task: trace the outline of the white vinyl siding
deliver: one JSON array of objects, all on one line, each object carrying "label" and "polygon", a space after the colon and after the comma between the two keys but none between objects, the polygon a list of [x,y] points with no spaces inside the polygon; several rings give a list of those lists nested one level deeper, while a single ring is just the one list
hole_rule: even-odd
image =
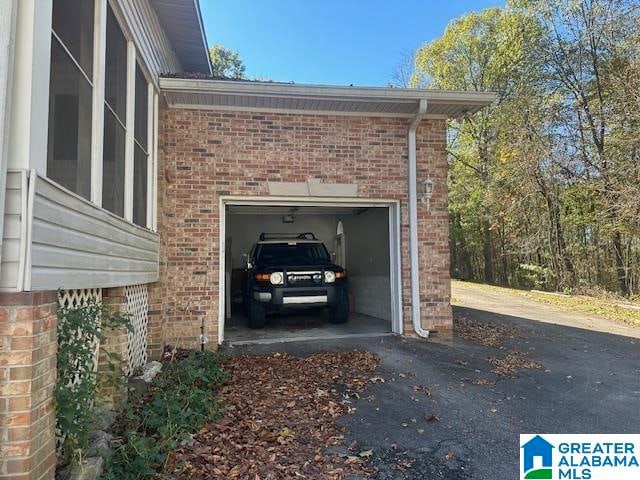
[{"label": "white vinyl siding", "polygon": [[[24,266],[24,249],[26,240],[24,235],[26,227],[22,220],[26,217],[27,209],[27,171],[8,171],[6,182],[6,199],[4,215],[4,224],[1,262],[0,269],[0,291],[21,291],[21,281],[22,277],[20,271]],[[23,265],[19,264],[23,258]]]},{"label": "white vinyl siding", "polygon": [[106,287],[155,282],[158,278],[158,264],[159,236],[143,228],[131,224],[69,192],[46,179],[38,177],[35,187],[31,241],[31,290],[50,289],[53,284],[63,288]]},{"label": "white vinyl siding", "polygon": [[0,290],[5,291],[68,289],[92,287],[101,288],[125,285],[150,283],[158,280],[159,235],[144,228],[134,225],[67,190],[48,179],[32,173],[28,183],[26,171],[11,171],[8,176],[7,203],[0,282]]}]

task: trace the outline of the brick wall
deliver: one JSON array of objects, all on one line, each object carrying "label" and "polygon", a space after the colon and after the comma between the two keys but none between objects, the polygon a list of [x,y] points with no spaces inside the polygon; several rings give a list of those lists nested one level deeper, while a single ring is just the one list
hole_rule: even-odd
[{"label": "brick wall", "polygon": [[[102,337],[100,343],[98,361],[98,390],[96,396],[96,404],[101,407],[116,411],[126,399],[126,385],[123,381],[128,360],[128,340],[126,327],[119,327],[114,329],[102,328]],[[119,311],[127,313],[127,301],[124,287],[113,288],[103,289],[103,303],[113,312]]]},{"label": "brick wall", "polygon": [[[161,236],[160,282],[153,287],[152,297],[163,299],[154,308],[159,312],[153,323],[165,343],[195,346],[202,319],[212,346],[217,340],[220,195],[268,195],[267,181],[303,182],[310,178],[318,178],[325,182],[357,183],[359,197],[397,199],[401,201],[402,275],[405,331],[411,333],[407,193],[407,119],[341,116],[302,115],[179,109],[168,109],[162,113],[159,151],[159,228]],[[422,321],[424,327],[442,331],[451,329],[447,201],[446,182],[445,125],[443,120],[424,120],[417,131],[418,182],[430,177],[436,183],[429,213],[423,204],[418,204],[420,252]]]},{"label": "brick wall", "polygon": [[57,302],[56,292],[41,292],[37,293],[0,293],[0,478],[27,480],[53,479],[55,466],[55,415],[53,401],[53,390],[56,378],[57,322],[56,314]]}]

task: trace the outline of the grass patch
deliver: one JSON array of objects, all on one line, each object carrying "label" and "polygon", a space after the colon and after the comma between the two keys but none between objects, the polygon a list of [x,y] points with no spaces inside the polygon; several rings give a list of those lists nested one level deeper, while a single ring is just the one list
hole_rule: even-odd
[{"label": "grass patch", "polygon": [[[545,303],[564,307],[573,310],[603,317],[615,321],[626,323],[635,326],[640,326],[640,310],[636,310],[620,306],[620,302],[614,300],[589,296],[555,295],[533,292],[526,292],[524,295],[535,300],[541,301]],[[524,292],[516,292],[522,294]]]},{"label": "grass patch", "polygon": [[213,352],[191,352],[186,358],[165,363],[163,369],[146,392],[133,394],[119,418],[117,433],[119,441],[105,473],[102,478],[106,480],[135,480],[147,477],[152,477],[163,471],[169,454],[184,440],[188,439],[206,423],[219,417],[220,402],[216,394],[217,387],[226,382],[228,376],[221,364],[221,358]]},{"label": "grass patch", "polygon": [[627,308],[623,306],[640,307],[640,303],[636,302],[630,303],[623,299],[617,297],[613,294],[602,292],[602,296],[586,295],[568,295],[531,291],[457,280],[451,280],[454,291],[452,298],[452,304],[460,303],[455,294],[455,288],[456,284],[463,286],[467,285],[503,295],[520,295],[533,300],[575,311],[598,316],[614,321],[634,326],[640,326],[640,309]]}]

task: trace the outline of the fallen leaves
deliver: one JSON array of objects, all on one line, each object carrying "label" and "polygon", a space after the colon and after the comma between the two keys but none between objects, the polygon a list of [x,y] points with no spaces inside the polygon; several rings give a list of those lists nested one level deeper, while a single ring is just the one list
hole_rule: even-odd
[{"label": "fallen leaves", "polygon": [[[370,472],[366,462],[374,453],[367,449],[356,455],[340,455],[330,448],[342,443],[341,429],[337,424],[337,418],[355,408],[349,406],[350,398],[358,398],[357,392],[364,390],[370,383],[385,382],[381,377],[370,377],[378,362],[377,357],[369,352],[354,351],[335,353],[325,352],[303,358],[283,354],[233,357],[224,365],[232,377],[222,391],[225,407],[223,418],[204,427],[195,438],[193,446],[179,448],[175,453],[176,468],[172,478],[183,479],[259,479],[263,480],[297,478],[337,480],[349,475],[367,476]],[[336,390],[337,383],[346,387],[346,393]]]},{"label": "fallen leaves", "polygon": [[540,363],[528,358],[525,353],[518,351],[511,351],[506,357],[502,358],[491,357],[487,359],[488,363],[492,366],[492,372],[500,376],[507,377],[515,377],[520,370],[527,369],[543,369],[543,367]]},{"label": "fallen leaves", "polygon": [[482,378],[478,378],[473,380],[470,382],[474,385],[488,385],[489,383],[486,379]]},{"label": "fallen leaves", "polygon": [[438,421],[440,420],[438,416],[433,413],[425,413],[424,416],[425,420],[428,422]]},{"label": "fallen leaves", "polygon": [[470,320],[465,317],[456,317],[454,320],[454,334],[465,339],[484,346],[497,348],[502,346],[505,339],[517,337],[522,332],[519,327],[503,325],[491,323],[485,323],[473,320]]}]

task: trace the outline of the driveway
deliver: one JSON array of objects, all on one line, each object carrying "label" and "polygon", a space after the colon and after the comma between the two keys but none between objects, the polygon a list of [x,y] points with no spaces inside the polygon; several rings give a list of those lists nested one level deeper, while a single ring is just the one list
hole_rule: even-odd
[{"label": "driveway", "polygon": [[[375,479],[459,479],[518,478],[519,433],[639,433],[640,426],[640,342],[637,338],[594,331],[550,322],[562,317],[562,322],[568,322],[564,312],[535,303],[526,307],[518,306],[518,316],[465,306],[454,306],[454,314],[458,321],[481,325],[489,331],[506,327],[509,333],[494,347],[457,337],[449,341],[424,341],[387,337],[368,339],[363,338],[236,347],[233,352],[267,353],[275,349],[298,355],[327,350],[365,349],[378,354],[381,362],[377,374],[385,381],[371,384],[359,399],[351,399],[356,410],[340,419],[346,429],[344,445],[352,447],[351,452],[373,451],[369,461],[378,469]],[[513,378],[494,374],[488,358],[504,358],[515,350],[541,367],[520,370]]]}]

